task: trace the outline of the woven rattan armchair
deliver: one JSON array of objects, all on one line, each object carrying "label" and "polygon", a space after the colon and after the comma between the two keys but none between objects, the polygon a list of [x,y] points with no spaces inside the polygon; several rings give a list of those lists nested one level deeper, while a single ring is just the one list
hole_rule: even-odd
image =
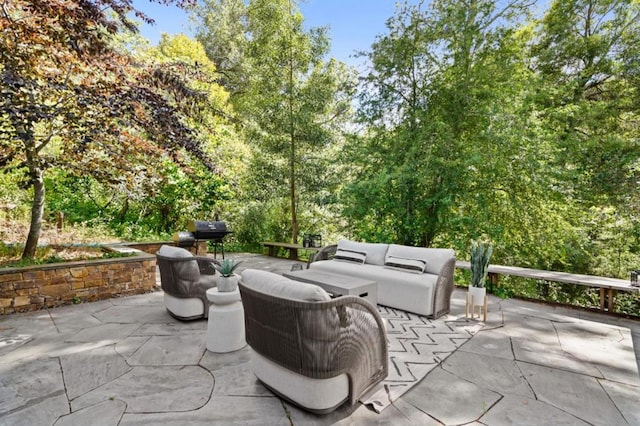
[{"label": "woven rattan armchair", "polygon": [[195,256],[185,249],[171,246],[162,246],[156,254],[157,262],[160,271],[161,281],[161,286],[164,292],[165,307],[170,314],[176,318],[183,320],[189,320],[207,317],[210,304],[206,296],[206,290],[216,286],[215,268],[213,264],[218,262],[205,256]]},{"label": "woven rattan armchair", "polygon": [[309,262],[308,260],[307,269],[311,263],[316,261],[327,260],[333,259],[337,249],[337,245],[329,245],[322,248],[317,252],[313,255],[309,257]]},{"label": "woven rattan armchair", "polygon": [[[275,296],[246,286],[243,277],[239,285],[244,308],[246,337],[247,341],[261,362],[260,366],[256,366],[254,357],[254,370],[257,377],[273,392],[300,407],[316,413],[326,413],[334,410],[346,401],[352,405],[368,390],[388,375],[387,344],[383,322],[376,308],[365,300],[354,296],[347,296],[325,301],[304,301]],[[301,401],[306,396],[312,403]],[[309,285],[293,281],[294,285]],[[308,395],[318,391],[320,395]]]}]

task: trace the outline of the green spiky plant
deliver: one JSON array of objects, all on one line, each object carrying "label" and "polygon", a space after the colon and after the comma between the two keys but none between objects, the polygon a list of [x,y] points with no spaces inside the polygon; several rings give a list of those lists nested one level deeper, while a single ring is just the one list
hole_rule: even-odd
[{"label": "green spiky plant", "polygon": [[235,262],[234,260],[230,259],[223,259],[218,266],[218,264],[214,264],[215,269],[224,277],[228,277],[232,276],[234,271],[242,262],[242,261]]},{"label": "green spiky plant", "polygon": [[473,241],[471,243],[471,257],[470,261],[471,269],[471,286],[481,288],[485,287],[485,281],[488,274],[488,267],[493,251],[493,244],[485,242]]}]

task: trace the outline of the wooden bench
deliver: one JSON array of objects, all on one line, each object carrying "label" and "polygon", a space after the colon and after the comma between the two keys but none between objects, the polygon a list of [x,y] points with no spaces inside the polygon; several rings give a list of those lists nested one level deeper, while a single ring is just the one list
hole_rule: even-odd
[{"label": "wooden bench", "polygon": [[294,260],[298,260],[298,250],[306,250],[316,252],[320,250],[320,247],[305,247],[301,245],[297,244],[281,242],[262,242],[261,244],[268,249],[268,255],[272,257],[277,257],[277,249],[285,249],[289,251],[289,255],[288,258]]},{"label": "wooden bench", "polygon": [[[602,311],[613,311],[615,300],[615,294],[617,291],[640,292],[640,287],[636,287],[632,286],[629,280],[587,275],[566,273],[509,266],[495,265],[489,265],[488,272],[488,278],[492,284],[497,285],[499,275],[509,275],[532,279],[586,286],[595,288],[599,288],[599,306]],[[470,270],[470,263],[465,261],[456,261],[456,268]]]}]

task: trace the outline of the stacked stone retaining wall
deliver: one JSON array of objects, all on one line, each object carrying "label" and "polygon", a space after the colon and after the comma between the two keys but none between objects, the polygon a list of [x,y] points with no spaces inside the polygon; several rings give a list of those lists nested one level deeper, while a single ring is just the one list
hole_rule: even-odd
[{"label": "stacked stone retaining wall", "polygon": [[93,301],[154,291],[156,287],[156,263],[155,256],[143,253],[130,257],[70,262],[17,268],[0,268],[0,314],[32,311],[74,303]]},{"label": "stacked stone retaining wall", "polygon": [[[139,242],[110,245],[103,247],[109,251],[135,251],[135,255],[131,257],[79,261],[14,268],[0,268],[0,315],[50,308],[73,303],[87,302],[150,292],[156,290],[156,261],[155,254],[162,245],[175,245],[174,242]],[[200,241],[197,248],[198,254],[207,255],[207,241]],[[196,253],[196,247],[188,248],[192,253]]]}]

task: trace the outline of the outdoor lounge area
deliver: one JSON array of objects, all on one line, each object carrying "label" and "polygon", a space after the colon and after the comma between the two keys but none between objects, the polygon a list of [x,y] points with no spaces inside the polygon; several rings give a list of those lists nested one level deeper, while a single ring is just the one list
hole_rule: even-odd
[{"label": "outdoor lounge area", "polygon": [[[472,424],[495,425],[640,425],[639,394],[640,322],[604,314],[490,297],[487,322],[465,318],[465,288],[454,289],[449,315],[424,321],[417,327],[405,327],[403,312],[380,307],[389,339],[389,375],[373,401],[391,398],[379,412],[360,402],[343,405],[327,415],[312,414],[284,401],[257,380],[251,364],[252,350],[248,345],[236,351],[220,354],[207,350],[207,318],[181,322],[166,311],[158,273],[158,290],[147,294],[0,317],[0,425],[196,425],[200,424],[313,425],[387,424],[400,425],[451,425]],[[243,262],[238,270],[253,269],[286,274],[297,261],[252,254],[226,254]],[[401,393],[394,393],[406,374],[405,369],[426,374]],[[402,358],[409,347],[429,357]],[[401,329],[417,337],[399,334]]]}]

